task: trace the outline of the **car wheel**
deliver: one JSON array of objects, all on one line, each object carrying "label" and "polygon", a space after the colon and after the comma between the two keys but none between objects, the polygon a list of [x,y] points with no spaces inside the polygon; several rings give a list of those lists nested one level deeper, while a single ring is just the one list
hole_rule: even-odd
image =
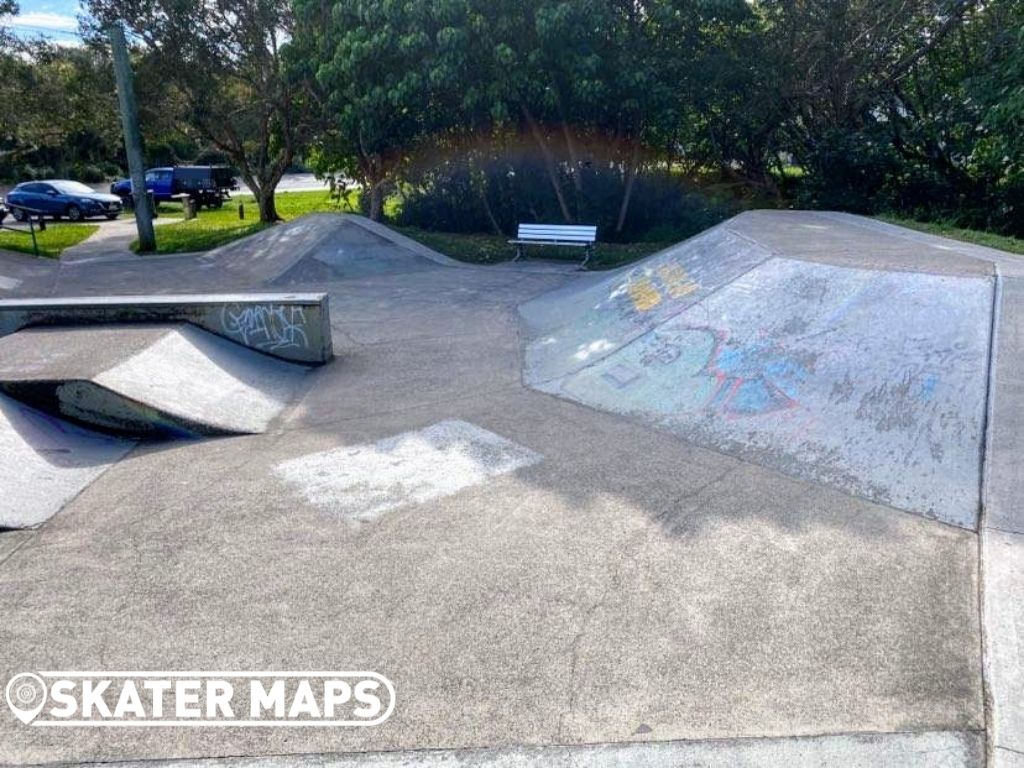
[{"label": "car wheel", "polygon": [[18,208],[13,208],[13,216],[17,222],[24,222],[28,220],[28,216],[27,212],[22,209]]},{"label": "car wheel", "polygon": [[67,217],[70,221],[75,222],[81,221],[83,217],[82,210],[76,205],[72,204],[67,207],[66,212]]},{"label": "car wheel", "polygon": [[111,221],[115,220],[118,218],[119,214],[114,213],[116,214],[106,214],[106,218]]}]

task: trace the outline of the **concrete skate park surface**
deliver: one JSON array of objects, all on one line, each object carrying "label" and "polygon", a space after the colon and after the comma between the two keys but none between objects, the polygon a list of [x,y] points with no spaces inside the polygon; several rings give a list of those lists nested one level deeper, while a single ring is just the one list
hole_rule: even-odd
[{"label": "concrete skate park surface", "polygon": [[[641,765],[957,766],[1014,765],[1024,748],[1019,630],[1024,624],[1024,525],[1019,488],[1024,271],[1013,256],[837,214],[754,211],[626,270],[587,275],[536,264],[463,267],[358,217],[312,216],[203,256],[44,265],[14,256],[0,256],[0,295],[26,297],[280,291],[327,291],[335,361],[302,374],[262,433],[217,439],[128,443],[0,395],[0,441],[17,457],[0,468],[3,494],[30,506],[41,485],[56,515],[0,535],[0,678],[31,670],[369,669],[388,676],[397,689],[394,715],[374,728],[32,728],[0,713],[0,764],[210,759],[211,764],[427,766]],[[23,342],[11,374],[26,370],[33,345]],[[112,370],[96,355],[89,374]]]}]

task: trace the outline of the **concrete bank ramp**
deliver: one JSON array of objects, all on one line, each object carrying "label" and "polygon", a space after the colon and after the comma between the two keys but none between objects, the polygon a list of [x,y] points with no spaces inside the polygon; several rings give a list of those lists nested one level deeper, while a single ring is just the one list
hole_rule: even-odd
[{"label": "concrete bank ramp", "polygon": [[35,526],[48,519],[134,446],[132,442],[84,429],[0,394],[0,493],[0,528],[22,528]]},{"label": "concrete bank ramp", "polygon": [[565,288],[534,300],[521,308],[532,337],[527,346],[524,377],[531,386],[601,409],[637,417],[670,430],[687,440],[875,501],[965,527],[975,527],[980,501],[980,481],[994,281],[984,277],[888,271],[784,258],[729,230],[727,224],[596,282]]},{"label": "concrete bank ramp", "polygon": [[54,415],[120,435],[161,436],[217,435],[262,432],[286,405],[308,369],[263,355],[185,323],[162,325],[124,325],[101,327],[46,327],[25,329],[0,339],[0,389],[15,398]]},{"label": "concrete bank ramp", "polygon": [[699,302],[715,290],[771,257],[769,251],[719,225],[692,239],[649,257],[632,267],[583,279],[522,305],[521,312],[535,340],[527,347],[525,377],[530,384],[539,384],[579,371],[650,331],[662,322]]}]

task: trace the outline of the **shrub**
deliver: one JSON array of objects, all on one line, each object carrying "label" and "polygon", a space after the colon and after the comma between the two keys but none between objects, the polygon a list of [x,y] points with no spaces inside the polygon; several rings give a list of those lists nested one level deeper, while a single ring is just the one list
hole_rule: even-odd
[{"label": "shrub", "polygon": [[76,165],[74,169],[75,178],[79,181],[89,184],[96,183],[100,183],[106,180],[106,175],[103,169],[97,165],[86,164],[82,165]]},{"label": "shrub", "polygon": [[[513,234],[519,222],[564,223],[565,219],[543,164],[529,156],[515,156],[490,160],[485,164],[470,154],[444,161],[425,171],[407,175],[396,224],[444,232]],[[723,220],[734,212],[734,207],[711,199],[665,173],[643,173],[637,178],[622,233],[614,233],[624,189],[622,171],[612,165],[582,168],[579,192],[570,176],[562,169],[562,190],[575,221],[597,225],[600,240],[668,242],[683,239]]]}]

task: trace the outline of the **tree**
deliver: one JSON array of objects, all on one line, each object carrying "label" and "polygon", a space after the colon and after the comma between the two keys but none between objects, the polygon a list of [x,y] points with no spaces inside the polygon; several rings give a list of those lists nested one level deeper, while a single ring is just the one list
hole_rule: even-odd
[{"label": "tree", "polygon": [[257,199],[261,221],[270,222],[278,219],[275,203],[275,188],[303,145],[306,128],[303,84],[286,81],[283,53],[292,30],[292,13],[288,0],[90,0],[89,7],[97,32],[112,21],[121,20],[144,47],[152,68],[174,86],[186,110],[180,117],[184,131],[196,133],[228,156]]},{"label": "tree", "polygon": [[19,11],[19,7],[15,0],[0,0],[0,51],[11,43],[11,38],[10,30],[3,24],[3,20],[7,17],[16,15]]},{"label": "tree", "polygon": [[382,216],[384,189],[419,140],[441,130],[460,115],[450,113],[442,117],[443,93],[458,85],[459,74],[446,68],[445,56],[437,51],[441,47],[455,54],[466,41],[451,24],[464,16],[465,4],[459,0],[410,0],[402,4],[375,0],[340,0],[332,5],[316,0],[295,0],[297,22],[293,47],[289,56],[294,79],[317,84],[320,126],[310,158],[319,172],[340,172],[360,180],[369,197],[369,216],[376,221]]},{"label": "tree", "polygon": [[0,59],[3,71],[0,83],[4,107],[0,114],[0,125],[8,167],[0,171],[16,178],[33,174],[78,176],[88,181],[102,181],[105,175],[118,170],[111,162],[118,154],[121,143],[110,59],[104,50],[91,47],[65,47],[36,39],[18,41],[16,53]]}]

